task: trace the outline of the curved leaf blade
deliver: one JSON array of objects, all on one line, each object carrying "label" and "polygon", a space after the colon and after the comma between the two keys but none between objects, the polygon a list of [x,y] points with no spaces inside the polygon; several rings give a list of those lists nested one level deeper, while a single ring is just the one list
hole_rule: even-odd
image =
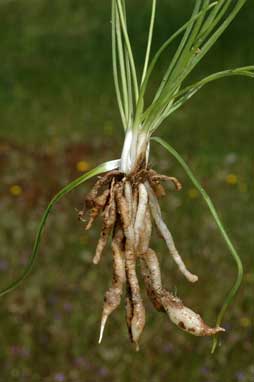
[{"label": "curved leaf blade", "polygon": [[118,160],[114,160],[102,164],[91,170],[85,174],[71,182],[58,192],[52,199],[48,205],[43,215],[39,224],[34,244],[33,250],[27,265],[21,276],[9,285],[0,291],[0,297],[16,289],[27,277],[30,273],[32,269],[37,258],[42,236],[46,222],[50,212],[55,204],[60,200],[68,193],[72,191],[85,182],[90,179],[105,172],[110,171],[119,167],[120,161]]},{"label": "curved leaf blade", "polygon": [[[235,262],[237,269],[237,275],[234,283],[226,298],[222,307],[217,317],[216,325],[220,327],[223,318],[229,305],[232,303],[233,299],[238,291],[242,282],[243,276],[243,266],[241,260],[222,223],[220,219],[213,203],[208,195],[192,172],[188,165],[176,150],[164,140],[158,137],[153,137],[152,140],[159,144],[163,147],[177,160],[189,177],[193,184],[197,189],[200,193],[204,199],[212,215],[223,238]],[[218,344],[218,338],[214,337],[212,349],[213,354]]]}]

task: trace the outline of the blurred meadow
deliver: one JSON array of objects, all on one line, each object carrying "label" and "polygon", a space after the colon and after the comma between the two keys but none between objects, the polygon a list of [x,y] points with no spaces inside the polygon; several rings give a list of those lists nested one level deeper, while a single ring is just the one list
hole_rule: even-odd
[{"label": "blurred meadow", "polygon": [[[254,259],[253,255],[254,243],[254,82],[250,79],[235,77],[216,82],[206,87],[165,122],[158,134],[166,139],[182,154],[212,198],[243,260],[245,272],[244,281],[239,294],[225,317],[224,326],[227,330],[214,357],[210,355],[211,340],[193,337],[180,331],[162,314],[155,312],[146,297],[147,321],[139,353],[129,344],[124,315],[124,304],[110,317],[102,345],[97,344],[100,318],[104,294],[111,282],[111,256],[109,248],[99,266],[93,266],[92,259],[100,225],[87,235],[78,221],[76,210],[81,207],[84,197],[92,182],[82,186],[59,203],[49,218],[38,261],[32,274],[18,290],[2,298],[0,314],[0,382],[98,382],[105,381],[160,382],[254,382]],[[62,186],[100,162],[120,157],[123,136],[114,93],[111,65],[110,20],[110,3],[97,0],[0,0],[0,180],[0,283],[2,289],[20,274],[30,257],[38,221],[49,200]],[[154,235],[154,246],[159,252],[164,284],[182,298],[187,305],[200,312],[211,325],[215,322],[216,315],[235,277],[235,265],[204,203],[176,162],[157,146],[152,144],[152,165],[161,172],[179,177],[184,187],[180,193],[170,193],[163,202],[166,219],[173,232],[178,247],[190,269],[199,275],[200,282],[191,287],[180,275],[161,240]],[[236,20],[192,75],[195,79],[216,71],[254,63],[254,15],[253,2],[249,0]],[[154,50],[189,17],[193,2],[186,0],[159,0]],[[150,0],[128,0],[131,37],[135,36],[134,48],[138,65],[141,69],[145,46]],[[151,84],[151,92],[160,78],[164,67],[162,62]]]}]

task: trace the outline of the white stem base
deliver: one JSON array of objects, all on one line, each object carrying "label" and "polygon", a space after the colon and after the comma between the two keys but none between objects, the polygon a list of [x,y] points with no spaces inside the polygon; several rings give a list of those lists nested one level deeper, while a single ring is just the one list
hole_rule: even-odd
[{"label": "white stem base", "polygon": [[138,161],[143,154],[147,164],[149,155],[149,135],[145,132],[141,132],[138,130],[134,131],[130,129],[127,130],[123,147],[120,163],[120,171],[128,175],[134,171]]}]

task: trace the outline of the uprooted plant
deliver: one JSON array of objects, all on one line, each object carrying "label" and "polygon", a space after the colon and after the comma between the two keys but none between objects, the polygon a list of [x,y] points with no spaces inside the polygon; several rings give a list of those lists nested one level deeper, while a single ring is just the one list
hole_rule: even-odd
[{"label": "uprooted plant", "polygon": [[[125,139],[120,159],[102,164],[68,185],[53,198],[45,212],[39,227],[32,256],[26,269],[19,279],[0,292],[3,295],[16,288],[27,276],[31,270],[38,252],[41,237],[49,212],[57,201],[90,178],[107,173],[98,179],[86,198],[84,208],[79,214],[80,220],[85,222],[86,230],[90,229],[96,218],[101,215],[104,220],[94,259],[95,264],[99,263],[103,251],[110,238],[113,257],[113,273],[112,286],[105,294],[99,342],[101,341],[107,318],[119,306],[125,286],[126,319],[131,341],[139,348],[139,340],[145,324],[145,312],[136,271],[136,262],[140,261],[142,277],[148,295],[156,310],[167,313],[172,322],[182,329],[196,336],[211,336],[225,330],[220,325],[227,307],[231,302],[240,285],[242,277],[242,265],[239,257],[224,228],[210,199],[180,155],[167,143],[160,138],[152,138],[152,135],[166,118],[180,107],[205,85],[219,78],[238,75],[254,77],[254,66],[248,66],[215,73],[191,85],[184,86],[187,77],[215,43],[248,0],[220,0],[213,2],[209,0],[196,0],[192,16],[184,25],[165,42],[150,61],[150,55],[152,42],[157,1],[152,0],[152,10],[144,66],[139,82],[128,33],[125,0],[112,0],[112,38],[113,70],[117,99],[122,123],[125,130]],[[209,327],[198,314],[186,307],[181,300],[168,291],[162,286],[159,262],[155,251],[149,247],[153,225],[164,240],[177,266],[186,279],[194,284],[199,278],[187,269],[176,247],[170,231],[163,219],[158,199],[166,193],[162,182],[171,182],[177,191],[181,189],[181,183],[174,177],[160,174],[149,166],[150,140],[161,144],[179,162],[203,197],[236,263],[238,272],[236,280],[219,314],[215,327]],[[149,81],[158,61],[173,41],[182,35],[182,37],[175,53],[152,100],[148,105],[145,98]],[[216,346],[216,337],[214,337],[213,351]]]}]

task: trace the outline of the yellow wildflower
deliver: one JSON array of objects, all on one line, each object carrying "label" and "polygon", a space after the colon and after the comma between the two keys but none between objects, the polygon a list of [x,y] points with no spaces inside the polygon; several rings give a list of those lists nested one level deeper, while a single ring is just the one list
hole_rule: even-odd
[{"label": "yellow wildflower", "polygon": [[238,183],[238,179],[237,175],[233,174],[228,174],[226,177],[226,182],[230,185],[236,185]]},{"label": "yellow wildflower", "polygon": [[82,160],[82,161],[77,162],[76,167],[77,171],[82,172],[88,171],[91,167],[90,163],[86,161]]},{"label": "yellow wildflower", "polygon": [[17,185],[17,184],[13,185],[9,188],[9,190],[10,194],[14,196],[19,196],[21,195],[23,191],[21,187],[22,186]]}]

